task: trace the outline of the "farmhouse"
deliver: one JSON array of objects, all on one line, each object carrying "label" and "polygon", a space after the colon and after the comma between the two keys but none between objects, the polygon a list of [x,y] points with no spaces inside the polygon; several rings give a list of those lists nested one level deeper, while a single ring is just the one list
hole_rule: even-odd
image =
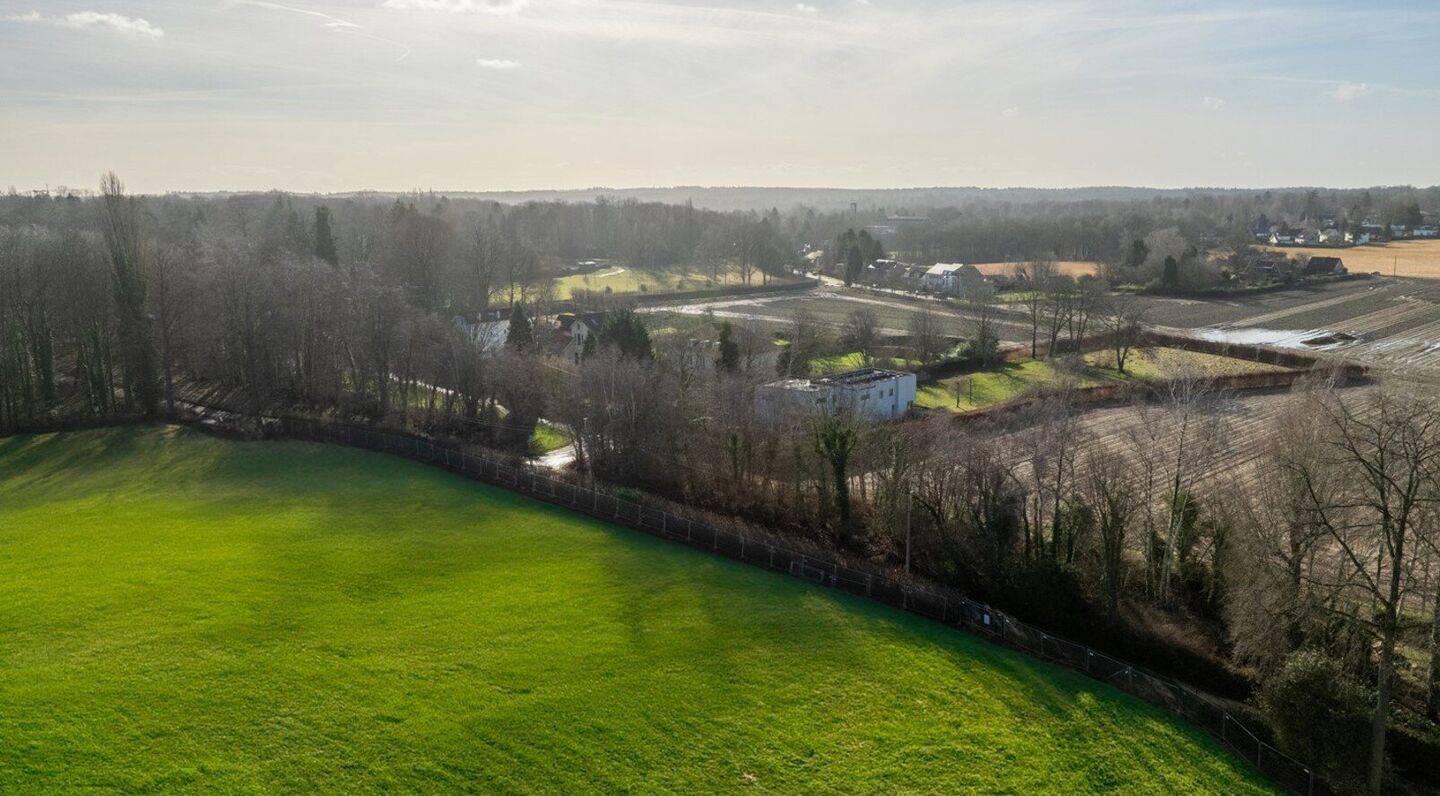
[{"label": "farmhouse", "polygon": [[1420,226],[1414,228],[1411,233],[1413,238],[1435,238],[1440,237],[1440,229],[1435,226]]},{"label": "farmhouse", "polygon": [[1294,274],[1294,264],[1283,254],[1272,252],[1262,252],[1245,258],[1236,274],[1239,281],[1251,285],[1260,285],[1289,280]]},{"label": "farmhouse", "polygon": [[933,292],[959,296],[987,295],[992,289],[984,275],[973,265],[954,263],[937,263],[926,270],[923,279],[923,286]]},{"label": "farmhouse", "polygon": [[916,399],[917,383],[916,374],[877,368],[863,368],[856,370],[813,379],[787,379],[762,385],[755,390],[755,405],[758,416],[774,419],[789,413],[803,414],[818,412],[825,413],[845,409],[869,420],[886,420],[902,417],[910,411]]},{"label": "farmhouse", "polygon": [[1302,272],[1304,276],[1335,276],[1347,274],[1347,270],[1341,258],[1330,256],[1313,256],[1307,262]]}]

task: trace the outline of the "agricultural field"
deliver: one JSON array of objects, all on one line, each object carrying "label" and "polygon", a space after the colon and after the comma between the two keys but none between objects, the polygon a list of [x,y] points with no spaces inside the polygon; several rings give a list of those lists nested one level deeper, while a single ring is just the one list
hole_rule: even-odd
[{"label": "agricultural field", "polygon": [[564,512],[427,467],[375,454],[313,444],[227,442],[172,427],[128,429],[0,439],[0,636],[0,792],[670,792],[863,792],[1266,793],[1274,791],[1207,737],[1154,707],[1083,677],[888,608]]},{"label": "agricultural field", "polygon": [[[708,272],[677,271],[673,272],[645,271],[615,265],[590,274],[564,276],[555,279],[556,295],[563,299],[570,298],[575,291],[592,291],[622,294],[633,293],[666,293],[692,291],[728,286],[759,285],[766,284],[764,275],[757,270],[752,273],[748,284],[737,269],[722,270],[717,277]],[[771,277],[770,283],[793,281],[786,278]]]},{"label": "agricultural field", "polygon": [[1124,375],[1115,369],[1114,352],[1106,350],[1088,353],[1079,367],[1062,365],[1046,360],[1027,360],[1002,364],[985,371],[955,376],[921,386],[917,394],[917,405],[928,408],[942,408],[957,412],[973,411],[1001,404],[1033,392],[1068,385],[1082,388],[1137,381],[1157,381],[1189,375],[1224,376],[1281,371],[1285,368],[1240,359],[1178,349],[1156,347],[1137,349],[1131,353]]},{"label": "agricultural field", "polygon": [[1207,300],[1146,298],[1148,322],[1159,327],[1215,341],[1265,345],[1326,354],[1332,357],[1348,359],[1406,378],[1432,380],[1440,376],[1440,284],[1429,280],[1373,278],[1300,287],[1231,300]]},{"label": "agricultural field", "polygon": [[[1057,273],[1074,277],[1099,275],[1100,264],[1092,261],[1055,261],[1054,265]],[[976,268],[987,276],[1015,276],[1016,270],[1024,267],[1025,263],[1002,262],[976,264]]]},{"label": "agricultural field", "polygon": [[1293,256],[1336,256],[1342,258],[1348,270],[1353,273],[1379,273],[1386,276],[1421,278],[1440,278],[1440,239],[1404,240],[1350,247],[1262,247]]},{"label": "agricultural field", "polygon": [[[818,289],[784,294],[736,298],[692,303],[642,307],[641,312],[665,316],[684,315],[709,315],[718,319],[754,322],[771,331],[783,331],[790,326],[796,313],[803,310],[817,322],[837,331],[842,328],[848,316],[861,308],[875,313],[881,334],[888,336],[909,335],[913,317],[928,307],[935,315],[943,334],[952,337],[964,337],[974,333],[975,326],[972,312],[963,307],[931,300],[905,297],[878,292],[826,287]],[[1008,342],[1029,341],[1030,329],[1018,310],[997,312],[992,322],[1000,340]]]}]

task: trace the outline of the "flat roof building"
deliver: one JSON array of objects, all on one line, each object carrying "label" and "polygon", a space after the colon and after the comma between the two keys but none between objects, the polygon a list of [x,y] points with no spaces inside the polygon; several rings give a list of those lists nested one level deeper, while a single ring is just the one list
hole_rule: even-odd
[{"label": "flat roof building", "polygon": [[917,382],[915,374],[878,368],[864,368],[812,379],[785,379],[756,387],[755,401],[757,414],[763,417],[776,418],[788,413],[797,414],[834,411],[845,409],[870,420],[887,420],[905,416],[912,408],[916,398]]}]

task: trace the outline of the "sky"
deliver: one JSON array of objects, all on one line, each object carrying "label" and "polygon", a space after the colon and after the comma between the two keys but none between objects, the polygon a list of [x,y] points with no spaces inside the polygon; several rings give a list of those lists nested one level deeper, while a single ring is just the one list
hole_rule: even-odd
[{"label": "sky", "polygon": [[707,185],[839,187],[1140,185],[1152,187],[1440,184],[1440,2],[1126,2],[1107,0],[754,0],[679,2],[599,0],[0,0],[0,188],[93,187],[107,169],[143,192],[231,190],[500,190]]}]

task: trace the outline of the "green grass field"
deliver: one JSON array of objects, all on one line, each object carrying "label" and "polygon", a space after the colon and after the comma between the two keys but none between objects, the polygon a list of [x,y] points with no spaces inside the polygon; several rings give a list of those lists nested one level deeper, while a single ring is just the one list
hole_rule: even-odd
[{"label": "green grass field", "polygon": [[1243,764],[1198,732],[1155,708],[1085,678],[875,604],[583,518],[430,468],[377,454],[312,444],[225,442],[182,429],[133,428],[0,440],[0,793],[378,793],[382,792],[1199,793],[1271,793]]},{"label": "green grass field", "polygon": [[[917,392],[917,405],[928,408],[941,408],[959,412],[972,411],[998,405],[1038,390],[1055,388],[1068,381],[1075,387],[1091,387],[1135,381],[1157,381],[1192,374],[1213,377],[1285,370],[1281,367],[1229,357],[1171,348],[1142,348],[1132,351],[1124,375],[1114,368],[1115,359],[1112,351],[1098,351],[1085,355],[1083,368],[1063,371],[1047,360],[1027,360],[999,365],[984,371],[952,377],[920,386]],[[957,406],[955,386],[958,382],[962,395]]]},{"label": "green grass field", "polygon": [[575,291],[589,290],[604,293],[608,288],[611,293],[665,293],[704,290],[720,287],[764,284],[764,275],[758,270],[752,271],[748,284],[742,277],[738,268],[722,270],[716,279],[708,272],[670,271],[645,271],[619,266],[602,269],[594,273],[555,278],[556,294],[562,298],[570,298]]}]

